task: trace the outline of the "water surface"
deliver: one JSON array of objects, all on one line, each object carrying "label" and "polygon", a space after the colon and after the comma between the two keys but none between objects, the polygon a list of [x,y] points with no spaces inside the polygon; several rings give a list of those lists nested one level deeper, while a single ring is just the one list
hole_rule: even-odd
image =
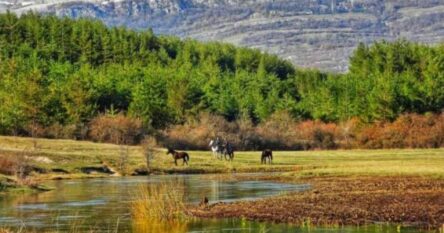
[{"label": "water surface", "polygon": [[[212,202],[224,201],[251,200],[291,192],[296,192],[309,189],[311,185],[303,184],[298,185],[277,183],[265,181],[226,181],[215,179],[205,175],[171,175],[167,176],[131,177],[52,181],[47,184],[56,188],[52,191],[33,194],[26,194],[0,197],[0,226],[13,228],[22,227],[29,230],[40,231],[68,231],[79,232],[91,230],[95,232],[115,232],[117,228],[119,232],[168,232],[172,233],[197,232],[399,232],[395,226],[377,225],[359,228],[355,227],[335,228],[307,228],[286,224],[277,224],[252,222],[239,219],[197,219],[184,223],[173,223],[163,224],[148,222],[132,222],[130,216],[129,204],[135,197],[135,193],[140,185],[154,185],[166,181],[178,181],[184,184],[188,203],[198,203],[205,195]],[[403,232],[415,232],[414,229],[403,229]]]}]

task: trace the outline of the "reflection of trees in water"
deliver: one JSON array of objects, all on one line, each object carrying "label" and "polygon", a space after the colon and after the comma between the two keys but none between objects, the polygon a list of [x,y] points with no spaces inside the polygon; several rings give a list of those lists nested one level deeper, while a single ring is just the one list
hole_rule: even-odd
[{"label": "reflection of trees in water", "polygon": [[216,180],[211,180],[211,198],[210,200],[214,201],[219,200],[220,196],[220,182]]}]

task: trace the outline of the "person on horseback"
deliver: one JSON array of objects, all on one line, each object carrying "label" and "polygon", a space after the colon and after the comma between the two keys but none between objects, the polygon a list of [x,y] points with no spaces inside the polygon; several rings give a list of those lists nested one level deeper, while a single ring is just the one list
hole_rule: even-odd
[{"label": "person on horseback", "polygon": [[210,145],[212,151],[215,158],[222,159],[224,148],[221,141],[219,137],[218,136],[215,140],[211,140],[209,145]]}]

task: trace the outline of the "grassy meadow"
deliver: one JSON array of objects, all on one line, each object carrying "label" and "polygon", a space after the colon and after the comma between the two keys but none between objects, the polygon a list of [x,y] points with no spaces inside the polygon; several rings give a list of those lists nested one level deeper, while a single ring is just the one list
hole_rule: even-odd
[{"label": "grassy meadow", "polygon": [[[210,151],[189,151],[190,157],[189,166],[183,166],[182,161],[178,161],[178,166],[174,165],[171,155],[166,155],[166,150],[159,148],[151,162],[151,170],[156,173],[225,173],[236,172],[285,172],[284,176],[301,177],[342,176],[424,176],[436,178],[444,178],[444,149],[413,149],[391,150],[346,150],[324,151],[275,151],[272,165],[260,165],[260,152],[235,152],[235,160],[231,162],[214,159]],[[15,156],[25,153],[34,165],[48,170],[55,169],[63,169],[70,174],[58,174],[57,177],[75,178],[85,176],[81,171],[81,167],[89,167],[100,166],[104,163],[116,169],[120,166],[122,153],[126,153],[128,157],[125,167],[128,171],[120,173],[131,174],[134,170],[146,167],[142,148],[138,146],[122,146],[81,141],[63,140],[37,139],[16,137],[0,137],[0,155]],[[53,178],[54,174],[49,174],[49,178]]]}]

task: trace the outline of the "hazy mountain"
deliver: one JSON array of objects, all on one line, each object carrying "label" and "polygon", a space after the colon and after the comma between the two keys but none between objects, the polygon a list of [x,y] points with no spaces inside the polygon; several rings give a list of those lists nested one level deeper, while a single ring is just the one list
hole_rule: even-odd
[{"label": "hazy mountain", "polygon": [[63,0],[38,0],[34,1],[0,0],[0,11],[10,11],[20,13],[30,10],[70,17],[90,17],[100,19],[110,25],[126,25],[133,28],[141,29],[152,28],[156,33],[177,35],[181,37],[190,37],[202,40],[218,40],[260,49],[277,54],[292,61],[299,66],[320,68],[326,70],[343,71],[347,69],[348,57],[359,42],[370,43],[374,40],[404,38],[411,40],[429,43],[442,42],[444,37],[444,0],[280,0],[94,0],[87,1]]}]

